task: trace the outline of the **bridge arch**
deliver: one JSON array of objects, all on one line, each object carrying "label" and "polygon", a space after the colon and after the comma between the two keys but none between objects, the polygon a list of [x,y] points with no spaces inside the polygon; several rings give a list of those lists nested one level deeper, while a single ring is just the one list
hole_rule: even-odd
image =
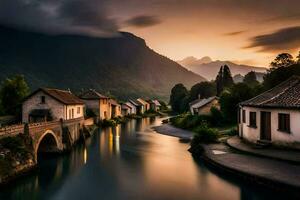
[{"label": "bridge arch", "polygon": [[58,139],[55,133],[51,130],[46,130],[39,138],[35,146],[35,158],[37,162],[38,153],[49,153],[58,152],[60,151],[59,144],[60,144]]}]

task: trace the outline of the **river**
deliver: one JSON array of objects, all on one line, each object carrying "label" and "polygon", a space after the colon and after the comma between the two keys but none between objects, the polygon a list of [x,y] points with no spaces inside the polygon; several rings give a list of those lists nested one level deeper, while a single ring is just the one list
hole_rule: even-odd
[{"label": "river", "polygon": [[217,175],[202,164],[201,160],[195,161],[187,150],[190,145],[179,142],[178,138],[162,135],[155,132],[150,128],[161,124],[161,118],[146,118],[138,120],[132,120],[125,124],[112,128],[100,129],[82,145],[77,146],[70,154],[44,158],[39,158],[39,169],[32,174],[22,178],[0,191],[0,199],[28,200],[41,199],[68,200],[109,199],[116,200],[120,199],[167,200],[176,199],[180,200],[187,199],[219,200],[224,199],[232,200],[241,199],[274,199],[280,195],[265,189],[244,183],[221,174]]}]

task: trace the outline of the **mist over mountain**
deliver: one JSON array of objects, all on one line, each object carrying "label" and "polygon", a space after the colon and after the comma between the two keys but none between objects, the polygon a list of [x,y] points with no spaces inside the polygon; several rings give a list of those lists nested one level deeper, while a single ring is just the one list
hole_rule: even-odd
[{"label": "mist over mountain", "polygon": [[124,32],[120,32],[120,37],[104,38],[74,35],[50,35],[27,31],[27,32],[0,26],[0,81],[10,76],[17,74],[23,74],[28,82],[31,89],[35,89],[39,87],[55,87],[65,89],[70,88],[71,90],[78,91],[89,88],[94,88],[102,92],[108,91],[113,95],[120,98],[135,97],[141,96],[148,97],[160,97],[164,99],[168,99],[171,88],[177,83],[182,83],[189,87],[198,82],[205,80],[203,77],[187,70],[177,63],[157,53],[148,47],[144,40],[130,33]]},{"label": "mist over mountain", "polygon": [[[192,57],[188,57],[184,59],[177,62],[191,71],[200,75],[204,77],[208,80],[212,80],[216,77],[219,70],[222,65],[228,65],[231,71],[232,75],[233,76],[239,74],[243,76],[248,73],[248,72],[253,71],[260,73],[264,73],[266,72],[266,68],[247,65],[242,65],[229,61],[221,61],[219,60],[213,61],[208,57],[204,57],[200,59],[199,59]],[[203,62],[203,60],[208,61],[211,60],[210,62]],[[259,78],[261,78],[261,75],[259,75]]]}]

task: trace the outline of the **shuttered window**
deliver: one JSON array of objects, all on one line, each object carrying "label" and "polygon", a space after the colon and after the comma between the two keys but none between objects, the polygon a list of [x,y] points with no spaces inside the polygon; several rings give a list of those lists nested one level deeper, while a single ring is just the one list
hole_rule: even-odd
[{"label": "shuttered window", "polygon": [[281,131],[285,132],[290,133],[290,115],[288,114],[279,113],[278,116],[278,130]]},{"label": "shuttered window", "polygon": [[249,126],[252,127],[256,128],[257,127],[256,122],[256,112],[249,112]]}]

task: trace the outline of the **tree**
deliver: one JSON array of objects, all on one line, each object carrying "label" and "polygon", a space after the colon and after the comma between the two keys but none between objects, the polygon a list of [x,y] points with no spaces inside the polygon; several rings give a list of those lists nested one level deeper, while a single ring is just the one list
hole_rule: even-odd
[{"label": "tree", "polygon": [[217,95],[219,96],[223,90],[223,66],[221,66],[217,76],[216,79],[216,85]]},{"label": "tree", "polygon": [[189,96],[189,100],[190,102],[199,98],[199,95],[202,98],[207,98],[216,95],[216,86],[214,82],[208,82],[204,81],[206,82],[201,82],[196,84],[191,88]]},{"label": "tree", "polygon": [[296,75],[300,76],[300,64],[296,64],[286,67],[281,67],[271,70],[269,70],[267,74],[264,75],[264,80],[263,84],[265,90],[270,89],[274,87],[284,81],[291,77],[291,76]]},{"label": "tree", "polygon": [[177,84],[172,88],[170,98],[170,104],[172,108],[173,111],[179,113],[183,112],[183,100],[187,97],[188,93],[188,91],[184,85],[180,83],[181,84]]},{"label": "tree", "polygon": [[7,78],[2,84],[0,89],[0,93],[1,105],[3,110],[3,114],[8,115],[20,115],[21,113],[20,105],[21,105],[23,99],[27,96],[29,92],[29,88],[24,78],[25,77],[21,75],[17,75],[11,78]]},{"label": "tree", "polygon": [[293,59],[293,56],[291,54],[287,53],[282,53],[278,55],[270,64],[271,68],[275,69],[278,68],[283,67],[287,67],[295,63]]},{"label": "tree", "polygon": [[230,87],[234,84],[233,80],[229,67],[226,65],[224,65],[223,70],[223,84],[224,88],[226,88]]},{"label": "tree", "polygon": [[234,83],[229,67],[226,65],[223,66],[222,65],[216,78],[217,95],[219,96],[225,88],[227,88],[231,87]]},{"label": "tree", "polygon": [[300,64],[300,50],[297,57],[296,56],[297,60],[297,63]]},{"label": "tree", "polygon": [[244,83],[239,83],[235,85],[234,85],[230,88],[222,93],[220,97],[220,102],[221,110],[223,114],[225,119],[229,122],[236,122],[237,118],[237,112],[238,104],[241,102],[251,98],[255,95],[256,95],[250,87]]},{"label": "tree", "polygon": [[246,74],[243,80],[244,83],[251,87],[253,87],[259,84],[259,82],[257,80],[256,73],[254,71],[250,71],[250,72]]}]

